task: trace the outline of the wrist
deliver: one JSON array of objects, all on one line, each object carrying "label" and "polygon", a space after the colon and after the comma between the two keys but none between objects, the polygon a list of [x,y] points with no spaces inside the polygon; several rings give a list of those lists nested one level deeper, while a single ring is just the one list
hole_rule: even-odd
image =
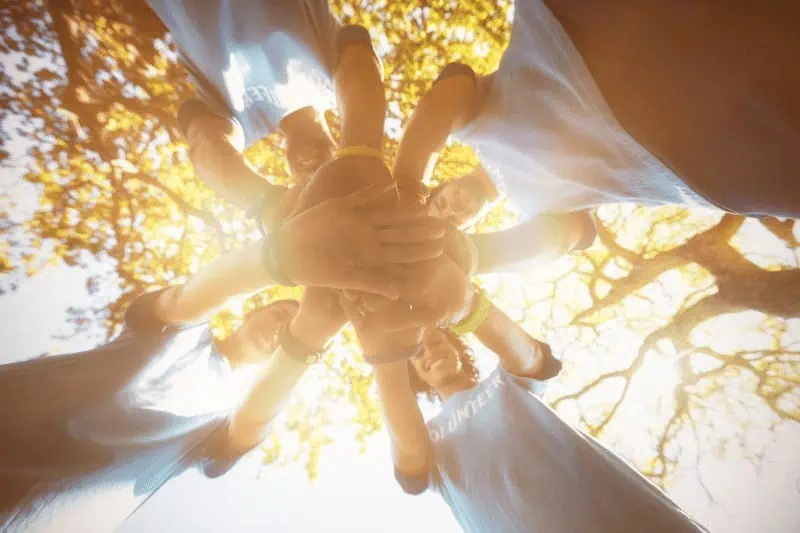
[{"label": "wrist", "polygon": [[271,278],[274,283],[286,286],[295,286],[290,273],[286,275],[286,261],[281,260],[286,256],[282,243],[283,231],[282,227],[276,227],[263,241],[261,255],[261,259],[262,265]]},{"label": "wrist", "polygon": [[485,294],[483,290],[477,289],[472,295],[469,310],[459,322],[451,327],[451,331],[458,335],[473,333],[481,327],[486,321],[492,306],[491,302]]},{"label": "wrist", "polygon": [[308,318],[299,312],[288,325],[289,332],[299,341],[310,348],[320,351],[324,350],[329,338],[333,336],[326,331],[312,320],[308,320]]}]

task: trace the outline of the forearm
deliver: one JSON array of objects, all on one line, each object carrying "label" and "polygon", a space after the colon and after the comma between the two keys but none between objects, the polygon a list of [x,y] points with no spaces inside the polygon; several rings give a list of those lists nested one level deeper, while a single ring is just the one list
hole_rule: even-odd
[{"label": "forearm", "polygon": [[439,152],[444,146],[451,132],[461,127],[468,119],[474,106],[476,94],[475,76],[463,75],[456,75],[437,80],[427,94],[422,97],[407,124],[399,146],[393,173],[400,183],[427,181],[434,168]]},{"label": "forearm", "polygon": [[261,255],[263,243],[259,241],[248,244],[240,249],[227,253],[202,269],[182,285],[162,294],[157,303],[158,315],[167,322],[176,323],[196,322],[207,318],[232,297],[252,293],[275,283],[263,266]]},{"label": "forearm", "polygon": [[279,348],[274,354],[267,359],[258,379],[248,392],[243,402],[235,412],[231,420],[229,428],[229,438],[235,448],[245,450],[252,448],[262,441],[267,435],[271,423],[278,414],[294,388],[303,376],[309,367],[305,364],[294,359]]},{"label": "forearm", "polygon": [[486,320],[475,332],[479,341],[498,356],[503,367],[513,374],[522,376],[535,377],[542,366],[543,354],[540,348],[540,343],[496,306],[492,305]]},{"label": "forearm", "polygon": [[576,219],[569,217],[543,215],[508,230],[490,233],[472,235],[471,239],[478,253],[478,264],[477,273],[522,271],[537,267],[554,260],[575,249],[585,238],[582,228],[576,224]]},{"label": "forearm", "polygon": [[356,26],[346,26],[339,31],[336,44],[339,56],[334,75],[338,107],[341,115],[342,133],[342,146],[367,146],[378,150],[382,149],[382,143],[386,104],[385,91],[381,66],[373,50],[368,32],[363,28]]},{"label": "forearm", "polygon": [[290,323],[289,327],[292,335],[306,346],[312,349],[323,349],[330,339],[335,336],[346,322],[344,314],[339,303],[338,293],[334,290],[316,287],[307,287],[301,299],[299,310]]},{"label": "forearm", "polygon": [[190,150],[190,158],[199,177],[228,201],[243,209],[249,209],[266,196],[279,193],[282,188],[272,184],[254,170],[241,154],[231,145],[223,140],[207,143],[199,144]]},{"label": "forearm", "polygon": [[189,100],[182,105],[178,114],[178,118],[187,140],[190,159],[200,177],[229,201],[242,208],[249,209],[261,198],[275,187],[253,169],[242,155],[245,145],[244,133],[240,125],[234,119],[216,114],[203,102],[196,100]]},{"label": "forearm", "polygon": [[402,470],[409,472],[419,471],[426,466],[430,445],[429,435],[414,393],[409,386],[408,363],[403,361],[375,366],[374,372],[383,414],[392,443],[395,465]]}]

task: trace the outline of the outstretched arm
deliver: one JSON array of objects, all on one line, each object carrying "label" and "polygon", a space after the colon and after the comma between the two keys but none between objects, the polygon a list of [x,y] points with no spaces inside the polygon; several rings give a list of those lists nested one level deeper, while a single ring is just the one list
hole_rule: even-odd
[{"label": "outstretched arm", "polygon": [[266,204],[275,205],[288,189],[274,185],[255,171],[245,159],[242,153],[245,147],[244,133],[240,125],[234,119],[223,117],[215,113],[204,103],[198,100],[189,100],[181,106],[178,117],[189,146],[189,156],[199,176],[227,200],[244,209],[250,209],[263,199]]},{"label": "outstretched arm", "polygon": [[373,367],[383,414],[392,444],[392,452],[396,476],[405,491],[414,494],[422,493],[428,485],[432,446],[424,419],[417,403],[417,399],[409,384],[408,362],[404,360],[398,362],[385,364]]},{"label": "outstretched arm", "polygon": [[[402,327],[381,328],[374,322],[369,324],[370,310],[344,296],[340,300],[345,313],[352,322],[367,361],[390,361],[372,366],[380,402],[392,445],[392,453],[396,476],[406,492],[417,494],[425,490],[428,483],[428,469],[432,447],[424,420],[417,404],[416,396],[410,386],[407,356],[421,345],[424,332],[422,325],[427,322],[426,317],[410,317],[406,320],[398,320],[397,323],[403,322]],[[409,313],[407,305],[403,312]],[[396,356],[403,356],[399,361]]]},{"label": "outstretched arm", "polygon": [[394,175],[401,190],[416,191],[420,183],[427,181],[434,167],[439,154],[451,132],[461,127],[470,120],[475,109],[478,96],[476,76],[470,67],[459,63],[449,65],[443,71],[430,90],[422,97],[407,124],[399,147],[393,170]]},{"label": "outstretched arm", "polygon": [[361,26],[349,25],[341,28],[336,35],[337,58],[334,75],[338,108],[341,116],[342,136],[341,146],[365,146],[381,151],[386,108],[385,92],[382,67],[374,51],[369,32]]},{"label": "outstretched arm", "polygon": [[586,212],[576,212],[562,215],[541,215],[511,229],[497,232],[471,235],[469,237],[474,245],[478,256],[477,273],[520,271],[526,270],[556,259],[569,252],[586,248],[595,240],[595,227],[590,215]]},{"label": "outstretched arm", "polygon": [[170,323],[186,323],[197,322],[208,318],[231,298],[238,295],[249,294],[275,283],[268,272],[264,269],[261,257],[262,242],[254,242],[238,250],[227,253],[199,271],[184,284],[167,289],[159,295],[156,304],[156,314],[164,321]]},{"label": "outstretched arm", "polygon": [[511,374],[540,380],[544,380],[554,377],[560,369],[560,363],[554,358],[548,345],[534,338],[496,306],[492,305],[484,323],[475,331],[475,335],[481,343],[498,356],[501,365]]},{"label": "outstretched arm", "polygon": [[[278,414],[291,392],[309,368],[307,363],[288,353],[283,346],[279,346],[273,354],[265,354],[259,377],[231,418],[228,430],[228,448],[236,455],[253,448],[263,441],[269,431],[271,423]],[[316,290],[308,288],[303,298],[312,305],[301,306],[288,326],[295,339],[304,345],[315,350],[321,350],[326,340],[340,327],[343,322],[337,296],[327,291],[309,298],[309,293]]]}]

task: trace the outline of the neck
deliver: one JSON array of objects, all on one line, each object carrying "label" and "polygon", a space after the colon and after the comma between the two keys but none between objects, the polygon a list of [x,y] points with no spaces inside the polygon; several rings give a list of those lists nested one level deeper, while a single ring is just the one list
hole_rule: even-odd
[{"label": "neck", "polygon": [[465,375],[460,375],[450,381],[441,385],[436,391],[439,396],[442,400],[446,400],[459,392],[473,388],[476,384],[474,380],[470,377]]}]

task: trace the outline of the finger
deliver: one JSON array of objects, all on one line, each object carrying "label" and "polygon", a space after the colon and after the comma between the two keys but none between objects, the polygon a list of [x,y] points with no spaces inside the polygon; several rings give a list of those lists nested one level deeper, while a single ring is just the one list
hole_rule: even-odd
[{"label": "finger", "polygon": [[442,238],[446,233],[446,229],[444,225],[440,224],[420,224],[422,225],[393,227],[377,230],[377,238],[381,243],[386,244],[418,243]]},{"label": "finger", "polygon": [[392,301],[382,296],[373,294],[363,294],[363,295],[360,301],[360,305],[362,306],[365,311],[371,312],[384,306],[392,303]]},{"label": "finger", "polygon": [[438,312],[430,308],[424,307],[411,307],[406,301],[400,300],[384,306],[365,317],[364,324],[365,327],[373,327],[385,331],[397,331],[407,329],[422,327],[432,324],[436,324],[440,318]]},{"label": "finger", "polygon": [[364,319],[364,312],[358,304],[357,302],[347,299],[341,291],[339,302],[346,316],[353,322],[354,326],[358,326]]},{"label": "finger", "polygon": [[391,226],[403,224],[419,224],[424,222],[436,225],[442,224],[442,222],[428,215],[427,210],[425,206],[417,206],[411,207],[400,205],[395,205],[391,207],[385,207],[379,210],[373,210],[362,214],[373,226]]},{"label": "finger", "polygon": [[360,295],[358,291],[350,290],[344,290],[343,289],[342,294],[348,301],[353,302],[357,302],[358,300]]},{"label": "finger", "polygon": [[399,283],[394,277],[378,269],[368,268],[351,267],[344,270],[341,276],[336,276],[341,280],[334,283],[336,288],[348,290],[361,291],[367,293],[381,296],[391,300],[397,300],[399,297]]},{"label": "finger", "polygon": [[396,184],[392,182],[382,184],[373,184],[365,187],[348,196],[344,200],[353,208],[364,207],[372,203],[382,199],[391,194],[396,194]]},{"label": "finger", "polygon": [[413,263],[437,258],[441,256],[444,248],[444,244],[442,240],[437,240],[424,243],[402,244],[385,246],[381,253],[378,264],[405,263]]}]

